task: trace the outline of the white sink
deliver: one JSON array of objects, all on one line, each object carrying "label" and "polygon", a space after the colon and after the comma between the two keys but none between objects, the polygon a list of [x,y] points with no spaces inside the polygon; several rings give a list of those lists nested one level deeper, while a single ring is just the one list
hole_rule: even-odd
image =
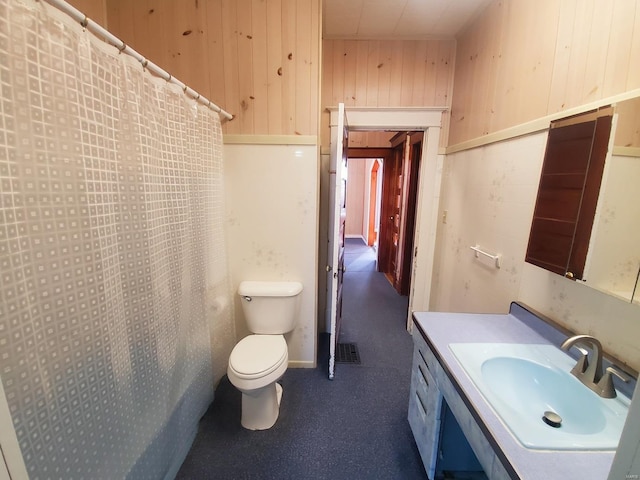
[{"label": "white sink", "polygon": [[[481,343],[458,343],[449,345],[455,356],[480,392],[517,439],[527,448],[550,450],[616,450],[631,400],[619,393],[615,399],[602,398],[585,386],[569,372],[577,362],[553,345]],[[542,420],[546,411],[560,415],[561,423],[553,426]]]}]

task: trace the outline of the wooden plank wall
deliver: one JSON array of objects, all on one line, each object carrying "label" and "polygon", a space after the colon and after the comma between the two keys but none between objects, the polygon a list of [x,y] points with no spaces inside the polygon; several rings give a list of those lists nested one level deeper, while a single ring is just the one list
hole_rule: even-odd
[{"label": "wooden plank wall", "polygon": [[509,0],[494,0],[465,33],[458,38],[454,91],[449,136],[449,146],[555,113],[640,87],[640,0],[541,0],[535,1]]},{"label": "wooden plank wall", "polygon": [[387,148],[391,146],[390,140],[397,132],[373,131],[350,131],[348,139],[348,146],[351,148],[355,147],[360,148],[374,148],[378,147]]},{"label": "wooden plank wall", "polygon": [[224,134],[317,135],[319,117],[320,32],[320,0],[106,0],[109,29],[137,51],[229,112],[237,117],[223,126]]},{"label": "wooden plank wall", "polygon": [[108,28],[107,22],[106,3],[107,0],[68,0],[68,3],[102,26]]},{"label": "wooden plank wall", "polygon": [[[335,106],[342,101],[347,106],[384,107],[419,106],[451,106],[455,50],[455,43],[454,39],[412,40],[332,40],[323,40],[322,103],[323,108]],[[322,122],[322,145],[329,145],[329,114],[323,111]]]}]

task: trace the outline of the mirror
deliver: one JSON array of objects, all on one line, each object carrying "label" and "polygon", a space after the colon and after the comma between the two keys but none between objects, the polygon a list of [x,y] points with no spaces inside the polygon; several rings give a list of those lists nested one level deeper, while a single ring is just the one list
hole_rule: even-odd
[{"label": "mirror", "polygon": [[638,292],[638,277],[640,273],[640,117],[640,97],[618,103],[614,107],[614,115],[612,151],[607,157],[588,253],[584,281],[586,285],[640,305],[640,292]]},{"label": "mirror", "polygon": [[526,261],[626,301],[640,304],[640,221],[640,194],[636,193],[640,180],[640,96],[584,114],[552,122],[550,129],[527,252]]}]

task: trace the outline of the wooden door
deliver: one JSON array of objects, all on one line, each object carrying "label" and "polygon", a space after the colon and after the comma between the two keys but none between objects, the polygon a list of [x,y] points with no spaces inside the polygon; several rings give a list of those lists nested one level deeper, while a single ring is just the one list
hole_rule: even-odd
[{"label": "wooden door", "polygon": [[381,212],[379,271],[384,272],[390,282],[401,295],[408,295],[410,289],[411,271],[415,225],[416,205],[418,185],[419,162],[422,152],[423,132],[404,132],[395,136],[392,140],[393,153],[389,161],[385,163],[383,173],[382,214]]},{"label": "wooden door", "polygon": [[379,261],[379,271],[383,272],[392,284],[395,284],[397,266],[398,248],[400,236],[401,211],[403,182],[403,176],[402,172],[404,153],[404,143],[394,147],[390,156],[383,166],[383,176],[382,203],[380,223],[380,232],[381,238],[379,244],[380,248]]},{"label": "wooden door", "polygon": [[423,132],[413,132],[408,136],[403,165],[403,175],[404,179],[402,196],[400,236],[396,262],[397,266],[394,286],[400,295],[408,295],[410,287],[412,262],[414,247],[415,219],[416,215],[419,168],[422,151]]}]

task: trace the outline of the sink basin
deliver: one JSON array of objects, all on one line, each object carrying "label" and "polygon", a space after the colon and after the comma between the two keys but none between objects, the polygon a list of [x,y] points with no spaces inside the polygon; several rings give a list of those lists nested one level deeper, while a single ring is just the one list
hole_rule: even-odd
[{"label": "sink basin", "polygon": [[[600,397],[584,385],[570,373],[576,361],[553,345],[514,344],[460,343],[450,345],[450,349],[480,392],[515,437],[527,448],[551,450],[613,450],[617,447],[630,403],[628,398],[620,394],[612,400]],[[544,414],[554,420],[543,420]]]}]

